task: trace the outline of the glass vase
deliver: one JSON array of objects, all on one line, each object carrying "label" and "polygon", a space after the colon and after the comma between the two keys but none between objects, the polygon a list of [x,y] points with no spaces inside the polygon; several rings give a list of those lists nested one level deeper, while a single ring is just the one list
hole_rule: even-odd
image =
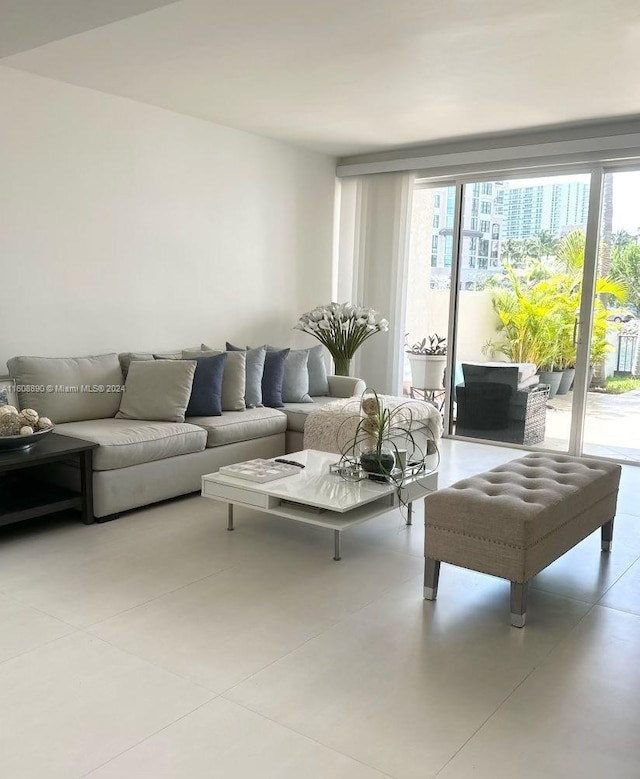
[{"label": "glass vase", "polygon": [[344,376],[350,376],[351,364],[351,359],[343,356],[337,356],[333,355],[334,367],[334,371],[335,375]]},{"label": "glass vase", "polygon": [[363,451],[360,456],[360,464],[362,469],[372,477],[384,480],[391,474],[395,463],[395,457],[391,450],[384,446],[383,447],[370,449]]}]

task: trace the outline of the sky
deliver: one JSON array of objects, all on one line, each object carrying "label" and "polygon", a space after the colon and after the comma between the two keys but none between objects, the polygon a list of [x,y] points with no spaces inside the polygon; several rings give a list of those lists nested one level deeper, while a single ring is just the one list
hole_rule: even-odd
[{"label": "sky", "polygon": [[[640,171],[613,173],[614,188],[613,231],[624,230],[634,235],[640,232]],[[567,176],[551,176],[544,178],[538,178],[515,180],[510,181],[511,186],[534,186],[542,184],[548,184],[575,181],[589,182],[589,175],[569,175]]]}]

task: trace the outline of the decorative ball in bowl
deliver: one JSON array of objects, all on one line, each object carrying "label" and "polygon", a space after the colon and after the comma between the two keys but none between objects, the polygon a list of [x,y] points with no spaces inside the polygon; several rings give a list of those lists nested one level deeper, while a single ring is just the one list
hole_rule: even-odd
[{"label": "decorative ball in bowl", "polygon": [[0,406],[0,453],[5,451],[30,448],[55,428],[49,417],[40,416],[34,409],[25,409],[19,412],[13,405]]}]

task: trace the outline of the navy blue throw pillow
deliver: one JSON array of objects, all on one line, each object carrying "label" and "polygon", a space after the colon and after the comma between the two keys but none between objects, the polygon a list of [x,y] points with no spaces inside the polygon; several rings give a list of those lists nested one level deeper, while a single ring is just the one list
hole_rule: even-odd
[{"label": "navy blue throw pillow", "polygon": [[186,411],[186,416],[222,416],[222,410],[221,399],[224,370],[227,358],[226,352],[218,355],[195,358],[197,363],[193,381],[190,399]]},{"label": "navy blue throw pillow", "polygon": [[265,407],[282,408],[284,405],[282,398],[282,391],[285,367],[285,361],[289,353],[290,349],[285,349],[278,351],[267,351],[265,355],[264,371],[262,381],[262,402]]}]

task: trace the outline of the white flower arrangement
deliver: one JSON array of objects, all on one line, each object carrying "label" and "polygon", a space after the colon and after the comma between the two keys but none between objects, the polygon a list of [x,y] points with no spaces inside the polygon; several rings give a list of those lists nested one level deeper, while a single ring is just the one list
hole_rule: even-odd
[{"label": "white flower arrangement", "polygon": [[334,359],[336,373],[348,374],[349,362],[362,343],[377,332],[387,332],[390,324],[374,309],[347,303],[332,303],[319,306],[301,316],[294,328],[312,335],[326,347]]}]

